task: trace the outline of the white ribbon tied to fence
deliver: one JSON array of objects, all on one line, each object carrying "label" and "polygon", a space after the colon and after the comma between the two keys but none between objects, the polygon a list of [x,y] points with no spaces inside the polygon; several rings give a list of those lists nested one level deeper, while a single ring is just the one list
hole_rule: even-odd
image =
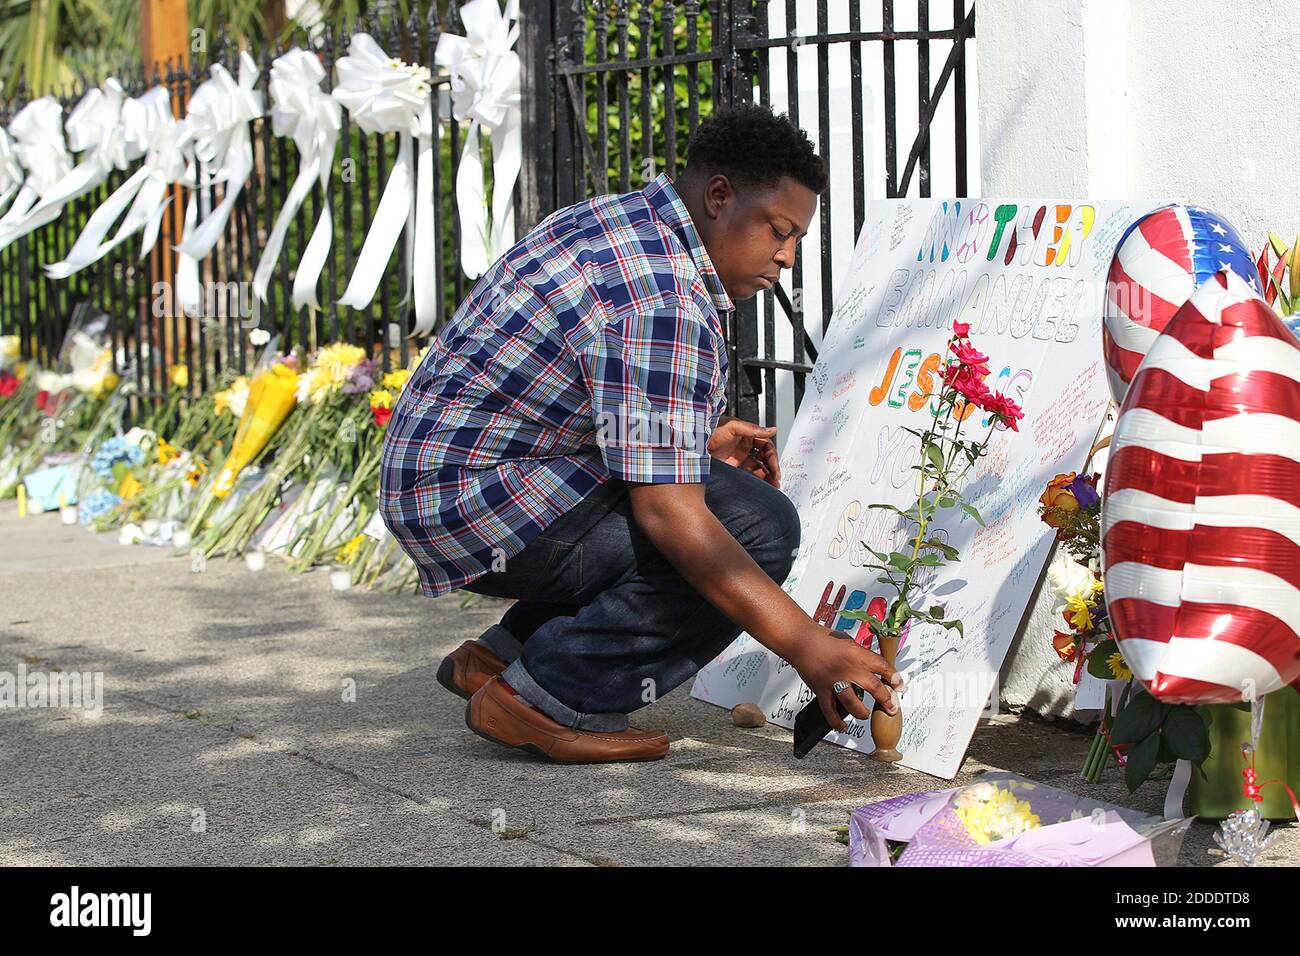
[{"label": "white ribbon tied to fence", "polygon": [[[399,133],[399,152],[346,290],[339,303],[364,310],[372,300],[400,232],[406,232],[407,297],[413,282],[415,321],[412,336],[431,332],[436,316],[436,293],[433,280],[434,243],[433,220],[434,214],[433,175],[434,149],[430,74],[427,68],[409,65],[388,56],[368,34],[359,33],[351,38],[348,54],[337,61],[338,83],[332,93],[363,131],[376,134]],[[412,155],[415,142],[419,142],[418,175]]]},{"label": "white ribbon tied to fence", "polygon": [[[253,58],[245,51],[240,54],[238,82],[220,63],[210,67],[210,78],[197,88],[190,100],[186,123],[187,138],[181,141],[182,148],[192,147],[193,157],[184,179],[191,189],[186,211],[183,241],[175,247],[180,254],[177,271],[178,292],[181,306],[187,313],[196,313],[200,307],[201,294],[197,263],[207,256],[221,236],[234,206],[254,167],[249,123],[263,115],[263,94],[255,89],[259,71]],[[219,183],[224,185],[224,194],[220,203],[208,212],[207,188]],[[194,170],[195,162],[203,164],[206,175],[200,176]],[[198,222],[200,202],[205,208],[203,222]]]},{"label": "white ribbon tied to fence", "polygon": [[[186,157],[178,142],[183,130],[172,116],[169,92],[161,85],[129,101],[122,107],[122,128],[128,151],[144,153],[143,165],[94,211],[64,260],[44,266],[50,278],[65,278],[95,262],[137,232],[144,231],[140,256],[146,256],[155,244],[162,214],[169,201],[168,187],[180,180],[186,169]],[[105,241],[108,232],[125,210],[126,214],[111,241]]]},{"label": "white ribbon tied to fence", "polygon": [[272,104],[270,114],[274,135],[292,137],[300,155],[299,172],[279,213],[255,272],[252,288],[260,301],[267,302],[267,290],[290,224],[317,181],[321,189],[322,211],[295,273],[292,295],[292,306],[296,310],[306,304],[317,310],[316,286],[330,248],[333,227],[328,198],[328,182],[341,126],[341,110],[338,102],[320,89],[326,73],[317,54],[295,48],[275,59],[269,83]]},{"label": "white ribbon tied to fence", "polygon": [[68,150],[85,155],[82,161],[42,192],[39,200],[21,217],[0,226],[0,249],[36,229],[57,219],[65,204],[84,195],[102,184],[114,168],[124,170],[144,152],[127,142],[121,124],[121,116],[125,93],[119,81],[110,77],[101,87],[87,91],[69,116],[64,126]]},{"label": "white ribbon tied to fence", "polygon": [[[436,64],[449,70],[454,118],[470,122],[457,173],[456,192],[461,228],[461,260],[463,272],[475,279],[514,243],[513,192],[520,170],[522,154],[520,76],[521,64],[513,48],[519,33],[517,0],[508,0],[504,13],[496,0],[472,0],[459,9],[466,36],[440,35],[435,53]],[[479,142],[480,129],[487,129],[492,147],[493,198],[490,222],[486,201],[485,178]]]},{"label": "white ribbon tied to fence", "polygon": [[17,194],[24,180],[23,172],[12,142],[8,134],[4,129],[0,127],[0,209],[4,208],[7,203]]},{"label": "white ribbon tied to fence", "polygon": [[62,125],[62,106],[52,97],[46,96],[33,101],[25,106],[10,123],[9,130],[15,155],[27,174],[12,204],[0,221],[0,233],[23,219],[43,194],[71,170],[72,164],[66,148]]}]

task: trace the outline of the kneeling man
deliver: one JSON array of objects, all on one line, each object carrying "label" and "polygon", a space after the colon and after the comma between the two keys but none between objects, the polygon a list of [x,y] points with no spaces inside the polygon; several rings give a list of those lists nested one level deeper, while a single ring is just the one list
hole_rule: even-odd
[{"label": "kneeling man", "polygon": [[728,366],[725,327],[733,303],[770,288],[791,264],[827,180],[823,165],[801,130],[760,107],[743,107],[708,118],[689,140],[686,170],[674,181],[662,175],[641,191],[584,201],[553,214],[493,264],[434,342],[393,410],[384,446],[379,508],[389,529],[418,566],[422,591],[433,597],[457,588],[516,600],[497,625],[444,659],[437,680],[468,700],[466,722],[480,736],[566,764],[655,759],[668,753],[667,734],[630,728],[628,715],[685,682],[744,630],[794,666],[817,697],[833,728],[843,729],[834,698],[859,719],[870,715],[850,685],[863,687],[887,708],[898,676],[880,657],[816,624],[781,588],[800,543],[800,518],[780,487],[774,430],[723,416]]}]

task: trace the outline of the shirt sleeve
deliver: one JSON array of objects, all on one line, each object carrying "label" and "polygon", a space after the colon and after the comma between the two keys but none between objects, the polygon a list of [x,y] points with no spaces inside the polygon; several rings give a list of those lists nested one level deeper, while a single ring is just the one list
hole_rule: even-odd
[{"label": "shirt sleeve", "polygon": [[720,357],[725,355],[718,334],[696,310],[673,301],[612,319],[602,327],[584,354],[597,442],[606,466],[615,478],[638,483],[688,483],[705,481],[709,473],[708,438],[716,423],[717,396],[722,390]]}]

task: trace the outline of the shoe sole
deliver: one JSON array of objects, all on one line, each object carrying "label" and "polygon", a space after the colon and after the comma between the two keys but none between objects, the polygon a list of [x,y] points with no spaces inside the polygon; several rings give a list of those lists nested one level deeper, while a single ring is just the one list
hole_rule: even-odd
[{"label": "shoe sole", "polygon": [[443,659],[436,673],[436,679],[439,684],[457,696],[468,701],[472,694],[468,693],[456,685],[454,680],[455,670],[455,663],[448,657]]},{"label": "shoe sole", "polygon": [[524,751],[551,763],[570,766],[612,763],[650,762],[664,758],[667,754],[650,757],[640,757],[618,758],[596,761],[585,761],[563,760],[552,757],[537,745],[531,742],[526,742],[519,744],[512,744],[496,738],[477,728],[470,721],[471,709],[468,702],[465,709],[465,719],[467,728],[481,738],[503,747]]}]

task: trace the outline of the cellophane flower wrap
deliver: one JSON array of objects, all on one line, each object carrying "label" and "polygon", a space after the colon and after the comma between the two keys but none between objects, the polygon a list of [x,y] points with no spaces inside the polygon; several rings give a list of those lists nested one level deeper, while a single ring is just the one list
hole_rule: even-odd
[{"label": "cellophane flower wrap", "polygon": [[852,814],[849,826],[850,865],[858,866],[1149,866],[1173,864],[1190,819],[1167,821],[1040,784],[1015,774],[990,773],[971,785],[947,790],[907,794],[863,807]]},{"label": "cellophane flower wrap", "polygon": [[275,362],[269,367],[258,372],[250,383],[246,403],[232,447],[212,487],[212,494],[218,498],[225,498],[234,487],[239,472],[259,455],[295,406],[299,376],[291,366],[282,362]]}]

